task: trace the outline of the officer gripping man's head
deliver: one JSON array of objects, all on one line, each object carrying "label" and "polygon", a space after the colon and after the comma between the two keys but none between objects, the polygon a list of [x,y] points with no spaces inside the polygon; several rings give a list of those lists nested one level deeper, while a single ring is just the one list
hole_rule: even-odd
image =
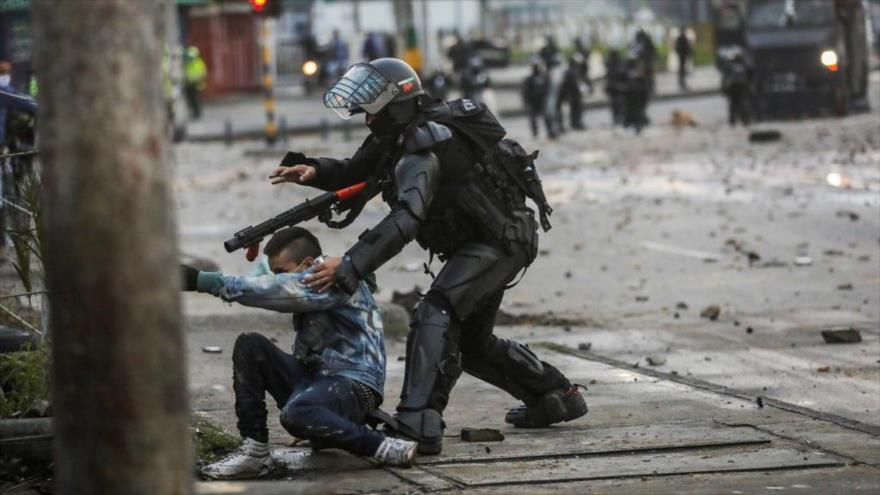
[{"label": "officer gripping man's head", "polygon": [[484,105],[465,99],[450,101],[432,100],[422,88],[418,75],[409,65],[399,59],[385,58],[354,65],[324,93],[324,104],[346,119],[363,112],[371,133],[351,159],[305,158],[303,163],[277,169],[272,182],[292,182],[334,191],[366,180],[391,208],[387,216],[371,229],[363,233],[342,258],[328,258],[311,274],[308,283],[321,291],[335,285],[349,292],[413,240],[444,263],[427,293],[414,310],[407,346],[405,377],[394,426],[400,435],[418,441],[420,454],[435,454],[441,451],[444,425],[442,418],[451,391],[462,370],[510,393],[525,404],[507,411],[506,421],[520,427],[543,427],[582,416],[588,411],[583,397],[562,373],[523,345],[493,336],[494,319],[506,289],[537,255],[537,219],[525,203],[526,196],[541,204],[542,220],[551,211],[544,198],[533,162],[536,154],[529,155],[513,140],[502,140],[507,132]]}]

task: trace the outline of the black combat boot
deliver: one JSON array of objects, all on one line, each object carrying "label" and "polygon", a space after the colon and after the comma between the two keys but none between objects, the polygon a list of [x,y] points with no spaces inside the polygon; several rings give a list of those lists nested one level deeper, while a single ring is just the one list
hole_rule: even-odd
[{"label": "black combat boot", "polygon": [[505,422],[521,428],[543,428],[555,423],[571,421],[586,414],[588,409],[585,401],[576,384],[565,390],[558,390],[544,394],[537,403],[531,406],[522,405],[509,409],[505,417]]}]

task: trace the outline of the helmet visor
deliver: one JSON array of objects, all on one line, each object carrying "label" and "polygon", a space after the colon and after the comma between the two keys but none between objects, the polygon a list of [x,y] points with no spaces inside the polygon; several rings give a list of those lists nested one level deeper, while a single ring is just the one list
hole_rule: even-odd
[{"label": "helmet visor", "polygon": [[371,114],[377,114],[399,92],[398,88],[368,64],[360,63],[351,66],[348,71],[325,92],[323,98],[325,106],[332,109],[344,119],[349,119],[353,113],[361,110]]}]

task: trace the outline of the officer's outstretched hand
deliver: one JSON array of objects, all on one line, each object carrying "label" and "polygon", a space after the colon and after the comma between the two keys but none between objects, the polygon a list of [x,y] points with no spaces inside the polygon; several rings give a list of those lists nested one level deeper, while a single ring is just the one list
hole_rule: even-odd
[{"label": "officer's outstretched hand", "polygon": [[279,184],[287,182],[302,184],[309,182],[315,177],[317,171],[314,166],[303,164],[299,164],[289,167],[279,167],[270,175],[271,183],[274,184]]},{"label": "officer's outstretched hand", "polygon": [[199,270],[189,265],[181,264],[180,268],[182,280],[182,291],[197,291],[197,283],[199,272]]}]

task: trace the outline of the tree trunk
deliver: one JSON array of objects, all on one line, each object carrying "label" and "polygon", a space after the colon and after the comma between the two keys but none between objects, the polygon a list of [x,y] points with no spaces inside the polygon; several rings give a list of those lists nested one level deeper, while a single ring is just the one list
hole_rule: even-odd
[{"label": "tree trunk", "polygon": [[188,415],[183,341],[181,336],[175,235],[168,182],[166,119],[160,82],[165,2],[124,0],[72,1],[34,0],[32,9],[35,31],[37,77],[39,81],[39,123],[48,248],[47,282],[50,293],[54,357],[53,400],[57,491],[62,494],[183,494],[191,490],[187,423]]}]

